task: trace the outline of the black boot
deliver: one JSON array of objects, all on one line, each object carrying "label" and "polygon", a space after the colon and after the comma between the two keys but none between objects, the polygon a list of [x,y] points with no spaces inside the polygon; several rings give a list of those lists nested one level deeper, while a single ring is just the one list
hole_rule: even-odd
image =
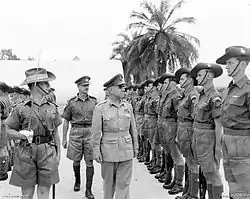
[{"label": "black boot", "polygon": [[73,165],[74,175],[75,173],[75,178],[74,191],[76,192],[80,191],[81,182],[80,171],[80,165],[78,166]]},{"label": "black boot", "polygon": [[174,187],[177,175],[176,174],[176,169],[174,169],[174,178],[172,182],[172,169],[171,169],[167,172],[168,174],[166,178],[165,182],[163,186],[164,189],[172,189]]},{"label": "black boot", "polygon": [[[185,178],[187,177],[189,178],[184,180],[188,182],[185,182],[185,185],[183,191],[182,196],[178,196],[174,198],[177,199],[194,199],[192,198],[191,198],[190,194],[191,190],[192,182],[191,176],[192,178],[191,174],[191,170],[187,171],[188,173],[188,175],[186,175],[186,173],[185,174]],[[185,168],[185,172],[186,172],[186,167]],[[197,190],[198,192],[198,188],[197,186]],[[197,183],[198,181],[198,180],[197,178]],[[200,184],[196,185],[199,186],[199,185]],[[187,189],[186,191],[184,190]],[[198,177],[198,173],[197,176]]]},{"label": "black boot", "polygon": [[222,199],[223,188],[222,184],[221,186],[213,186],[212,190],[213,188],[213,199]]},{"label": "black boot", "polygon": [[176,173],[177,175],[174,187],[170,190],[167,192],[171,195],[173,195],[183,192],[183,181],[185,166],[183,165],[178,165],[174,168],[177,170]]},{"label": "black boot", "polygon": [[183,195],[184,196],[188,191],[190,183],[189,182],[189,176],[191,172],[190,171],[188,168],[187,164],[185,164],[185,182],[183,192],[182,196]]},{"label": "black boot", "polygon": [[86,170],[86,186],[85,197],[88,199],[94,199],[94,196],[91,189],[92,185],[93,178],[94,172],[94,168],[93,166],[91,167],[87,167]]},{"label": "black boot", "polygon": [[146,157],[145,163],[143,164],[148,165],[150,164],[150,156],[151,146],[148,140],[146,142],[147,144]]}]

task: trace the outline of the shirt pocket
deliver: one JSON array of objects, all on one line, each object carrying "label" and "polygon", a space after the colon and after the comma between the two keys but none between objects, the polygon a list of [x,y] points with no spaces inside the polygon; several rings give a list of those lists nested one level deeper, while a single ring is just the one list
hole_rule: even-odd
[{"label": "shirt pocket", "polygon": [[202,102],[199,106],[198,104],[197,113],[198,120],[209,120],[209,119],[211,112],[210,107],[208,103],[203,102],[203,104]]}]

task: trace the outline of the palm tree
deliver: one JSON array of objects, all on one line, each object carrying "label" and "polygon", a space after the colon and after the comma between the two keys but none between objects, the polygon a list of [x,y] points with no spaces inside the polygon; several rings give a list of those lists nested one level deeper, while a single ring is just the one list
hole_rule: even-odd
[{"label": "palm tree", "polygon": [[164,73],[167,69],[172,73],[178,66],[183,67],[183,66],[190,67],[194,61],[198,59],[198,52],[197,48],[199,45],[199,40],[195,37],[186,33],[178,31],[177,25],[182,23],[195,24],[195,18],[191,17],[184,17],[171,20],[173,15],[183,4],[185,0],[181,0],[176,4],[172,8],[168,0],[162,0],[158,8],[151,3],[144,1],[141,4],[142,8],[147,12],[141,12],[133,11],[130,17],[133,21],[129,25],[129,29],[141,29],[144,33],[140,37],[136,38],[133,44],[138,45],[133,48],[137,48],[140,53],[140,58],[143,62],[147,64],[152,63],[152,60],[157,63],[150,67],[154,67],[153,71],[156,71],[157,75],[158,76]]},{"label": "palm tree", "polygon": [[[111,58],[109,59],[120,60],[122,64],[125,81],[130,84],[132,83],[131,79],[135,81],[133,83],[139,83],[145,79],[147,78],[147,69],[146,65],[142,63],[140,56],[140,52],[138,47],[137,49],[139,39],[141,37],[141,33],[138,31],[136,31],[131,34],[131,39],[127,34],[123,33],[117,35],[123,39],[119,41],[116,41],[112,44],[113,48]],[[131,78],[131,74],[133,77]]]}]

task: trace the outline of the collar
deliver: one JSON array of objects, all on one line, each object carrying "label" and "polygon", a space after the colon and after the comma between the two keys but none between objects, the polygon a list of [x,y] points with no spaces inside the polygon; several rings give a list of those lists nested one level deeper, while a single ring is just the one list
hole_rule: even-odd
[{"label": "collar", "polygon": [[168,97],[170,97],[177,92],[174,88],[173,90],[167,93]]},{"label": "collar", "polygon": [[87,95],[85,99],[81,98],[78,92],[77,94],[76,101],[79,100],[83,101],[84,103],[84,101],[89,99],[89,95]]},{"label": "collar", "polygon": [[229,86],[234,85],[232,84],[239,86],[237,87],[242,88],[244,84],[248,81],[248,78],[245,74],[239,81],[235,82],[231,81],[229,85]]},{"label": "collar", "polygon": [[117,104],[113,103],[108,97],[107,101],[110,107],[115,106],[115,107],[125,106],[125,102],[127,101],[121,100],[121,103],[117,106]]},{"label": "collar", "polygon": [[25,101],[24,99],[24,105],[31,105],[32,102],[37,105],[40,106],[42,106],[44,104],[49,104],[49,101],[44,97],[42,100],[40,105],[37,104],[31,97],[27,97]]},{"label": "collar", "polygon": [[215,88],[213,84],[211,86],[205,90],[203,87],[203,91],[206,96],[208,96],[212,93],[211,92],[215,90]]}]

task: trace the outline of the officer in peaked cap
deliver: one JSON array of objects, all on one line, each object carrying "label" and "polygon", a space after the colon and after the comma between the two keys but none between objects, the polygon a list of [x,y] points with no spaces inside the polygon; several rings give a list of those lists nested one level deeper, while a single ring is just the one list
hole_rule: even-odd
[{"label": "officer in peaked cap", "polygon": [[138,150],[137,131],[133,112],[131,104],[123,100],[125,83],[121,74],[118,74],[112,78],[103,85],[109,90],[109,98],[96,106],[93,116],[92,133],[92,141],[94,152],[94,157],[97,162],[101,164],[101,169],[103,181],[104,199],[111,199],[115,196],[116,199],[129,199],[129,187],[132,175],[132,159],[137,156]]},{"label": "officer in peaked cap", "polygon": [[[80,191],[81,182],[80,167],[81,161],[84,155],[86,167],[86,183],[85,196],[89,199],[95,198],[91,191],[94,172],[93,159],[93,150],[90,139],[91,133],[90,129],[92,124],[93,111],[97,103],[97,98],[93,97],[88,94],[90,82],[91,77],[87,76],[83,76],[75,81],[79,92],[76,96],[70,99],[64,109],[62,116],[64,118],[63,133],[63,147],[66,148],[68,144],[67,154],[66,157],[73,161],[73,167],[75,178],[74,191]],[[70,122],[71,124],[71,128],[69,136],[69,144],[67,141],[67,133]]]},{"label": "officer in peaked cap", "polygon": [[232,46],[227,48],[225,54],[218,59],[217,59],[216,63],[224,65],[227,71],[228,76],[233,77],[223,97],[223,100],[221,120],[223,126],[224,132],[222,143],[223,155],[224,161],[223,161],[225,176],[229,186],[229,192],[233,198],[237,198],[237,196],[242,196],[249,197],[250,191],[250,153],[249,155],[250,147],[250,122],[249,118],[250,112],[249,106],[250,102],[250,81],[245,72],[246,68],[249,64],[250,60],[250,49],[242,46]]},{"label": "officer in peaked cap", "polygon": [[198,63],[191,71],[191,75],[197,78],[198,85],[203,86],[203,90],[200,94],[199,99],[194,109],[194,115],[193,130],[194,128],[192,146],[194,157],[200,166],[204,174],[207,181],[207,187],[209,198],[222,198],[223,186],[219,170],[221,155],[221,144],[222,128],[220,119],[221,115],[221,105],[222,101],[221,97],[219,93],[215,88],[213,83],[213,79],[218,77],[223,73],[222,69],[219,65],[215,64],[205,63]]}]

